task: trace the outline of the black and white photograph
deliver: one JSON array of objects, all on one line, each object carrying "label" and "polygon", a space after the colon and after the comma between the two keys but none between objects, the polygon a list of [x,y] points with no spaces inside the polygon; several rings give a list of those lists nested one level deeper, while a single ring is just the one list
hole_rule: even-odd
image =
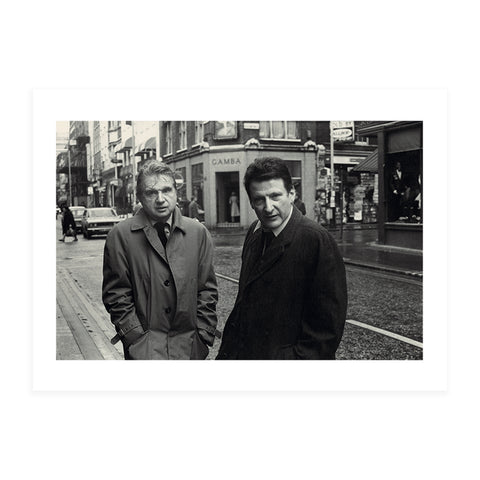
[{"label": "black and white photograph", "polygon": [[2,31],[2,135],[4,155],[2,248],[4,279],[2,418],[4,478],[93,479],[285,479],[331,477],[341,480],[478,478],[476,432],[480,426],[480,392],[476,374],[479,327],[477,311],[476,142],[479,73],[476,64],[479,35],[473,2],[313,2],[228,2],[30,2],[5,3]]},{"label": "black and white photograph", "polygon": [[156,121],[56,121],[56,360],[423,360],[423,218],[422,209],[423,121],[364,121]]},{"label": "black and white photograph", "polygon": [[[169,391],[177,389],[295,391],[430,389],[441,388],[446,378],[442,369],[446,333],[441,304],[430,299],[441,290],[441,274],[435,261],[443,247],[431,222],[423,221],[441,214],[429,200],[429,173],[442,159],[442,119],[447,114],[444,90],[372,90],[367,97],[355,91],[221,89],[203,98],[198,89],[155,89],[147,90],[37,89],[34,93],[35,152],[52,152],[50,170],[35,164],[36,185],[51,185],[52,212],[48,233],[35,244],[38,272],[54,281],[42,282],[35,301],[56,320],[46,329],[34,322],[35,388],[76,390],[121,388]],[[215,115],[238,120],[194,120]],[[228,127],[228,135],[218,136],[219,129]]]}]

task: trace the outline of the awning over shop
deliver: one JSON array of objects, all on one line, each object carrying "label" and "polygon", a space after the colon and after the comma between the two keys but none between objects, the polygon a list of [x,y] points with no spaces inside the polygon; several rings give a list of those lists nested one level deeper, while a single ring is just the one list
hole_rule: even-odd
[{"label": "awning over shop", "polygon": [[136,154],[148,153],[148,152],[157,150],[156,149],[156,137],[150,137],[147,141],[140,144],[139,145],[137,150],[136,148]]},{"label": "awning over shop", "polygon": [[132,137],[128,137],[124,142],[122,141],[118,146],[119,148],[114,152],[118,153],[122,153],[132,148]]},{"label": "awning over shop", "polygon": [[372,153],[352,169],[352,171],[360,172],[364,172],[377,173],[378,171],[378,149],[375,149]]}]

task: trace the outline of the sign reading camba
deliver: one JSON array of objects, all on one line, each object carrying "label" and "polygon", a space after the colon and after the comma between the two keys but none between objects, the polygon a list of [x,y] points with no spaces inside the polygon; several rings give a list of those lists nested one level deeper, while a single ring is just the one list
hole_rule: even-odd
[{"label": "sign reading camba", "polygon": [[212,164],[213,166],[228,165],[238,165],[242,164],[240,158],[213,158],[212,160]]},{"label": "sign reading camba", "polygon": [[331,135],[334,141],[354,141],[354,121],[330,121],[330,127]]}]

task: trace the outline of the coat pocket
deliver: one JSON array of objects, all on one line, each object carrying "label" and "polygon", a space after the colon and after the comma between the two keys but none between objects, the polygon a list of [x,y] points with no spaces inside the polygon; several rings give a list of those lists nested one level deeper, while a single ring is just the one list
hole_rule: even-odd
[{"label": "coat pocket", "polygon": [[192,347],[190,357],[191,360],[201,360],[205,359],[208,355],[209,351],[208,346],[204,343],[199,334],[197,329],[193,335]]},{"label": "coat pocket", "polygon": [[142,335],[136,342],[130,345],[128,349],[128,353],[130,357],[130,359],[135,360],[147,360],[151,359],[150,348],[150,332],[148,331]]}]

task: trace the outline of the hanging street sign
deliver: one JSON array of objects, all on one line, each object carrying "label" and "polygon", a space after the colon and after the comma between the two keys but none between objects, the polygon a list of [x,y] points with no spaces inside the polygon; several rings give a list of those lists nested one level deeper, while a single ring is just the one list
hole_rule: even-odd
[{"label": "hanging street sign", "polygon": [[331,136],[334,141],[354,141],[354,121],[331,121],[330,126]]}]

